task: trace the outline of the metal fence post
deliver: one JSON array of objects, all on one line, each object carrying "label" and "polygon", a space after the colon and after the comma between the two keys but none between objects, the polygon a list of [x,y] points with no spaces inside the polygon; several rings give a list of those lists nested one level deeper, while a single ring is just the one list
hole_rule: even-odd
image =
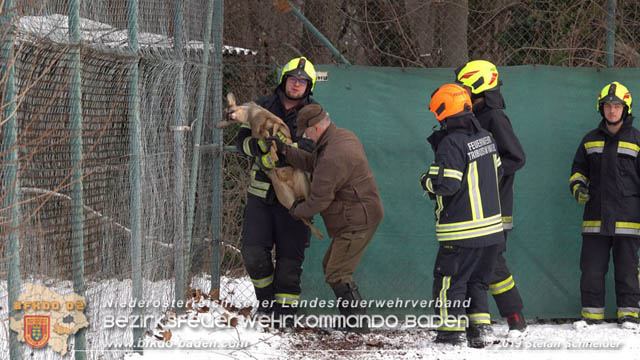
[{"label": "metal fence post", "polygon": [[200,148],[206,90],[211,36],[213,8],[213,0],[208,0],[207,5],[206,25],[203,40],[203,50],[202,65],[200,75],[198,91],[198,99],[196,112],[195,129],[193,140],[193,155],[189,186],[187,224],[185,235],[185,248],[188,255],[186,259],[185,273],[189,276],[192,253],[191,248],[193,229],[195,206],[195,199],[200,158]]},{"label": "metal fence post", "polygon": [[[212,238],[211,281],[211,289],[219,289],[220,285],[220,261],[219,257],[221,236],[222,202],[222,171],[223,145],[222,130],[218,129],[213,126],[213,138],[212,142],[215,148],[214,152],[213,167],[212,220],[211,228]],[[223,64],[222,48],[223,34],[223,22],[224,0],[214,0],[213,27],[213,65],[214,67],[212,79],[213,120],[216,123],[222,120],[222,98]]]},{"label": "metal fence post", "polygon": [[[129,109],[130,141],[130,159],[129,163],[130,181],[130,211],[131,233],[132,297],[137,304],[142,298],[142,266],[141,262],[142,252],[141,238],[142,234],[141,220],[142,216],[141,193],[140,173],[142,148],[139,104],[139,69],[138,58],[139,54],[138,27],[138,0],[127,0],[128,41],[129,50],[134,57],[130,65],[128,104]],[[138,340],[142,338],[142,327],[133,327],[133,349],[141,353],[142,349],[137,346]],[[142,316],[142,309],[135,307],[132,311],[134,315]]]},{"label": "metal fence post", "polygon": [[335,47],[306,17],[291,3],[288,3],[287,6],[290,7],[295,16],[299,18],[305,27],[307,27],[312,34],[330,51],[334,58],[339,59],[343,64],[348,65],[352,65]]},{"label": "metal fence post", "polygon": [[[20,219],[19,198],[17,127],[16,86],[14,56],[15,23],[17,14],[13,0],[5,0],[0,21],[1,28],[7,31],[2,44],[2,52],[1,73],[6,75],[5,93],[1,103],[4,108],[2,119],[4,123],[2,127],[3,138],[1,155],[4,174],[3,187],[6,193],[2,202],[2,215],[6,220],[2,220],[3,226],[2,233],[8,244],[5,257],[9,260],[8,269],[8,306],[10,318],[19,313],[10,305],[18,300],[21,283],[19,217]],[[10,360],[18,360],[22,358],[21,352],[22,348],[15,332],[9,330],[10,352]]]},{"label": "metal fence post", "polygon": [[612,67],[614,66],[616,25],[615,23],[616,11],[617,0],[607,0],[606,7],[607,14],[606,21],[607,32],[606,33],[606,67]]},{"label": "metal fence post", "polygon": [[[73,74],[70,86],[70,123],[72,134],[71,140],[73,196],[72,201],[72,254],[73,284],[74,292],[82,296],[85,294],[84,269],[84,239],[83,188],[83,171],[82,167],[83,153],[82,125],[83,121],[82,112],[82,65],[80,59],[81,54],[80,43],[79,6],[78,0],[70,0],[69,5],[69,16],[68,20],[69,32],[69,39],[72,45],[71,50],[71,66]],[[82,328],[75,333],[74,354],[75,359],[82,360],[86,358],[86,341],[85,337],[86,329]]]},{"label": "metal fence post", "polygon": [[[175,218],[174,247],[175,251],[174,255],[175,267],[175,296],[178,300],[183,299],[186,293],[186,283],[188,280],[185,274],[185,260],[186,251],[184,241],[184,180],[183,176],[184,164],[184,116],[182,106],[183,106],[184,86],[184,70],[183,47],[184,43],[183,34],[183,0],[175,0],[174,33],[174,45],[175,55],[177,59],[178,73],[175,100],[174,127],[173,126],[174,148],[174,176]],[[180,313],[184,312],[184,307],[177,307],[175,312]]]}]

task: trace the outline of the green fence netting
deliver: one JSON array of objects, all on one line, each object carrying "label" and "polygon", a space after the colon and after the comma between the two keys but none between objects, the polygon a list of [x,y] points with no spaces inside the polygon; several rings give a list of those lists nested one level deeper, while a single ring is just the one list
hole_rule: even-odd
[{"label": "green fence netting", "polygon": [[[598,91],[608,82],[616,80],[626,85],[633,94],[640,94],[640,72],[636,69],[609,69],[605,70],[540,66],[500,67],[500,78],[504,83],[501,89],[507,104],[506,111],[527,155],[527,164],[517,174],[515,185],[514,215],[515,229],[509,234],[507,260],[525,304],[525,311],[529,316],[545,318],[578,317],[580,306],[579,278],[582,209],[569,194],[568,181],[573,157],[582,137],[601,120],[595,105]],[[437,87],[454,79],[453,69],[414,69],[332,66],[320,66],[318,70],[328,72],[328,81],[317,84],[315,98],[326,107],[336,125],[353,130],[362,141],[381,193],[386,215],[355,274],[355,279],[366,299],[409,300],[431,300],[433,263],[437,252],[432,201],[424,198],[418,178],[433,160],[433,154],[426,140],[437,120],[427,110],[429,96]],[[329,241],[314,239],[306,254],[303,276],[303,299],[332,299],[333,295],[329,286],[324,283],[321,261]],[[431,309],[418,306],[397,307],[371,308],[372,313],[431,313]],[[607,316],[614,316],[615,302],[611,267],[607,281]],[[310,312],[323,312],[322,308],[305,308]],[[493,317],[499,316],[491,299]]]}]

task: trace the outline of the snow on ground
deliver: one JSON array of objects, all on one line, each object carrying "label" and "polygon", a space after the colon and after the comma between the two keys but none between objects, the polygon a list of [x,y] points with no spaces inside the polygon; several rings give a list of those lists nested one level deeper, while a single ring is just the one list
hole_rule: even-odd
[{"label": "snow on ground", "polygon": [[[429,329],[407,328],[390,329],[379,328],[366,335],[351,334],[332,330],[328,331],[315,328],[298,328],[294,332],[262,327],[259,323],[251,325],[241,309],[226,309],[212,299],[202,300],[185,316],[211,325],[216,318],[224,320],[222,326],[201,326],[173,329],[170,341],[157,340],[163,330],[155,329],[156,338],[150,336],[143,354],[127,354],[127,360],[170,360],[187,357],[191,360],[208,359],[333,359],[341,358],[362,359],[470,359],[489,358],[497,360],[504,359],[570,359],[601,358],[640,359],[640,328],[630,329],[621,329],[614,323],[587,326],[576,329],[570,321],[565,324],[530,324],[526,337],[518,339],[509,338],[507,325],[503,323],[494,325],[494,342],[484,349],[476,349],[465,346],[457,346],[434,344],[435,331]],[[225,326],[224,321],[236,317],[237,323]],[[159,348],[170,345],[175,348]]]},{"label": "snow on ground", "polygon": [[[155,315],[158,319],[167,314],[144,338],[144,351],[142,355],[128,350],[107,352],[118,342],[130,344],[132,336],[129,328],[105,328],[105,316],[130,316],[131,308],[113,305],[114,301],[127,301],[131,295],[131,282],[127,280],[107,280],[90,285],[87,291],[87,315],[90,325],[86,333],[91,353],[88,358],[124,358],[128,360],[227,359],[396,359],[476,359],[489,358],[497,360],[508,359],[585,359],[597,358],[640,359],[640,329],[621,329],[614,323],[590,326],[576,330],[571,323],[559,324],[530,324],[527,337],[520,339],[508,339],[506,323],[494,324],[494,343],[483,349],[434,344],[435,331],[429,329],[411,328],[378,328],[366,335],[351,334],[338,331],[321,331],[315,328],[296,329],[293,333],[263,327],[258,323],[251,324],[250,311],[243,302],[247,297],[238,290],[251,288],[249,279],[222,279],[222,293],[209,295],[209,280],[199,277],[194,280],[192,293],[199,301],[184,315],[175,316],[165,307],[147,309],[146,313]],[[145,282],[145,298],[158,300],[162,303],[171,302],[173,290],[171,281]],[[49,347],[33,350],[24,345],[24,359],[60,359]],[[6,320],[0,330],[0,359],[8,359],[8,325]],[[50,287],[60,293],[69,293],[72,288],[71,281],[43,283],[33,281]],[[171,329],[171,321],[176,322],[191,319],[195,322]],[[0,299],[6,300],[6,281],[0,283]],[[6,306],[1,306],[0,318],[7,319]],[[72,336],[69,340],[70,351],[73,346]],[[222,304],[216,298],[227,301]]]},{"label": "snow on ground", "polygon": [[434,332],[423,330],[376,330],[367,335],[349,335],[336,331],[330,334],[320,334],[313,332],[300,331],[291,334],[278,331],[270,332],[239,330],[227,330],[175,333],[173,341],[205,339],[220,341],[239,340],[245,347],[241,349],[219,349],[197,350],[190,349],[172,350],[146,349],[143,355],[129,354],[126,358],[132,360],[190,358],[190,360],[211,359],[332,359],[340,358],[361,359],[474,359],[489,358],[497,360],[505,359],[580,359],[603,358],[636,359],[640,358],[640,343],[638,331],[623,330],[612,324],[596,326],[588,331],[578,332],[570,325],[531,325],[527,339],[507,341],[506,334],[508,328],[504,325],[493,325],[497,341],[485,349],[475,349],[464,346],[438,345],[433,343]]}]

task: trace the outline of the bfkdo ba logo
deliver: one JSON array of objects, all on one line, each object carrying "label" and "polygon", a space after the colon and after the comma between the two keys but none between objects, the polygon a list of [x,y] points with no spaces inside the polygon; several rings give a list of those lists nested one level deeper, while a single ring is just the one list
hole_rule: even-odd
[{"label": "bfkdo ba logo", "polygon": [[50,336],[50,316],[24,315],[24,338],[27,344],[34,348],[39,348],[45,346],[49,340]]}]

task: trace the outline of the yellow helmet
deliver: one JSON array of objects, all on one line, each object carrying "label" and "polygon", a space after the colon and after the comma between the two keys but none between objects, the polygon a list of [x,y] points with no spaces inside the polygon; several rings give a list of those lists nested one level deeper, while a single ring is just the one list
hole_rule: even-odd
[{"label": "yellow helmet", "polygon": [[313,65],[307,58],[303,57],[291,59],[283,68],[281,74],[279,83],[282,84],[286,76],[293,75],[299,76],[311,82],[311,87],[306,90],[309,92],[313,91],[316,81],[316,73],[315,69]]},{"label": "yellow helmet", "polygon": [[632,110],[632,98],[630,93],[628,89],[623,85],[618,82],[614,81],[604,87],[599,94],[597,102],[597,111],[602,112],[602,105],[606,102],[618,102],[623,104],[626,106],[627,114],[630,114]]},{"label": "yellow helmet", "polygon": [[496,66],[489,61],[481,60],[474,60],[455,70],[457,82],[470,88],[473,94],[479,94],[483,92],[494,88],[499,85],[498,80],[498,72]]}]

